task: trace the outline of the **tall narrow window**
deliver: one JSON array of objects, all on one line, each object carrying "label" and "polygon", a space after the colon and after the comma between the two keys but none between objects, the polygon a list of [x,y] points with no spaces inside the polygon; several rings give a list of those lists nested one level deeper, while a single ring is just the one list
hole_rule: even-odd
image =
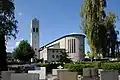
[{"label": "tall narrow window", "polygon": [[69,44],[70,42],[70,54],[71,52],[71,38]]},{"label": "tall narrow window", "polygon": [[33,28],[33,32],[35,32],[35,28]]},{"label": "tall narrow window", "polygon": [[36,32],[38,32],[38,28],[36,28]]},{"label": "tall narrow window", "polygon": [[68,39],[68,53],[70,53],[70,44],[69,46],[70,42]]},{"label": "tall narrow window", "polygon": [[76,51],[75,39],[74,40],[73,42],[75,43],[73,43],[74,47],[74,54]]},{"label": "tall narrow window", "polygon": [[71,51],[73,54],[73,47],[74,49],[73,40],[72,38],[71,43],[71,49],[72,47]]}]

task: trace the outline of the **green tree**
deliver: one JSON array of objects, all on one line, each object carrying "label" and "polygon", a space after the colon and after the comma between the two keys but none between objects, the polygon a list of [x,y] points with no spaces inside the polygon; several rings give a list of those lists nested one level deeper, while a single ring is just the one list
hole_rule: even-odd
[{"label": "green tree", "polygon": [[16,27],[17,21],[15,19],[14,12],[15,8],[13,0],[0,0],[0,63],[3,65],[0,65],[0,71],[5,70],[7,70],[7,63],[6,58],[7,54],[6,51],[6,47],[5,42],[9,39],[10,39],[12,35],[15,39],[16,37],[16,33],[18,32],[17,29],[17,25]]},{"label": "green tree", "polygon": [[[101,52],[99,50],[99,48],[100,46],[98,42],[100,41],[98,33],[100,32],[100,28],[104,28],[102,22],[103,18],[104,20],[105,14],[104,9],[106,6],[106,1],[104,0],[84,0],[84,2],[81,8],[81,15],[83,28],[88,40],[89,46],[90,44],[91,52],[95,55],[93,56],[97,57],[97,51]],[[104,30],[103,33],[105,32]],[[102,27],[99,27],[100,26]]]},{"label": "green tree", "polygon": [[62,53],[60,57],[59,62],[60,62],[64,63],[62,62],[69,63],[73,61],[69,58],[67,57],[69,57],[67,53],[67,52],[60,51],[62,52],[60,53]]},{"label": "green tree", "polygon": [[94,56],[92,55],[94,54],[88,51],[86,54],[88,57],[92,59]]},{"label": "green tree", "polygon": [[33,49],[30,45],[26,40],[22,40],[18,46],[18,47],[15,48],[13,52],[13,55],[15,59],[18,59],[22,61],[26,61],[25,62],[30,60],[30,59],[34,57],[34,53],[35,53]]},{"label": "green tree", "polygon": [[107,40],[106,38],[107,46],[105,47],[109,47],[107,49],[107,56],[112,57],[116,57],[117,55],[115,51],[116,51],[117,41],[118,43],[117,38],[118,31],[115,30],[115,25],[114,24],[116,20],[116,17],[114,13],[110,12],[109,12],[107,16],[106,15],[105,24],[107,32],[106,35],[107,33]]},{"label": "green tree", "polygon": [[[104,57],[109,56],[105,53],[109,52],[108,53],[110,52],[111,49],[111,56],[114,56],[115,46],[117,36],[116,33],[115,28],[115,24],[114,26],[115,20],[116,18],[114,14],[110,12],[107,16],[104,9],[106,8],[106,0],[84,0],[84,2],[81,8],[81,16],[83,29],[85,34],[86,34],[91,51],[93,53],[94,57],[98,58],[101,53],[103,56]],[[110,46],[108,49],[109,44],[110,42]],[[110,41],[109,43],[107,42]]]}]

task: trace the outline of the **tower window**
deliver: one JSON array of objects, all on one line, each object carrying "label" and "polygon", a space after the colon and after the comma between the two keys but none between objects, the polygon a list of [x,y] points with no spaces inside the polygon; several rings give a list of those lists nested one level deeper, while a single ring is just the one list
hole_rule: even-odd
[{"label": "tower window", "polygon": [[56,54],[56,58],[59,58],[58,54],[57,56]]},{"label": "tower window", "polygon": [[38,32],[38,28],[36,28],[36,32]]},{"label": "tower window", "polygon": [[35,32],[35,28],[33,28],[33,32]]},{"label": "tower window", "polygon": [[52,55],[52,59],[53,58],[56,56]]}]

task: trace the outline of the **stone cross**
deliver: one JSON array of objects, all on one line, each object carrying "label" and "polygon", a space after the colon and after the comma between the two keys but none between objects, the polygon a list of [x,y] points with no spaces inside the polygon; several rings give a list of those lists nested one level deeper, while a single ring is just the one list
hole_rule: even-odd
[{"label": "stone cross", "polygon": [[63,68],[63,67],[61,65],[56,68],[61,69]]}]

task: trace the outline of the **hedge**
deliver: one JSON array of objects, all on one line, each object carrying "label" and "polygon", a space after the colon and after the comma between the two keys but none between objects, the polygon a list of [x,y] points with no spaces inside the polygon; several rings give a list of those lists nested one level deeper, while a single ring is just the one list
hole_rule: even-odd
[{"label": "hedge", "polygon": [[82,72],[83,68],[88,68],[92,67],[93,68],[97,68],[107,70],[118,70],[120,74],[120,62],[80,62],[82,63],[78,63],[72,64],[74,63],[65,64],[64,67],[65,68],[70,70],[71,71],[79,72],[77,73],[82,75]]},{"label": "hedge", "polygon": [[83,68],[89,68],[89,67],[102,69],[107,70],[118,70],[120,74],[120,62],[78,62],[76,63],[68,63],[64,65],[62,64],[40,64],[37,66],[46,67],[47,68],[47,72],[50,73],[52,72],[52,69],[58,69],[56,68],[60,65],[67,69],[71,70],[69,71],[74,71],[79,72],[77,73],[82,75],[83,70],[82,72]]},{"label": "hedge", "polygon": [[120,74],[120,62],[105,62],[107,63],[103,63],[101,66],[102,69],[107,70],[118,70]]},{"label": "hedge", "polygon": [[65,63],[64,68],[71,70],[69,71],[74,71],[79,73],[77,74],[82,74],[82,72],[83,68],[92,67],[93,67],[93,65],[87,64],[66,64]]}]

